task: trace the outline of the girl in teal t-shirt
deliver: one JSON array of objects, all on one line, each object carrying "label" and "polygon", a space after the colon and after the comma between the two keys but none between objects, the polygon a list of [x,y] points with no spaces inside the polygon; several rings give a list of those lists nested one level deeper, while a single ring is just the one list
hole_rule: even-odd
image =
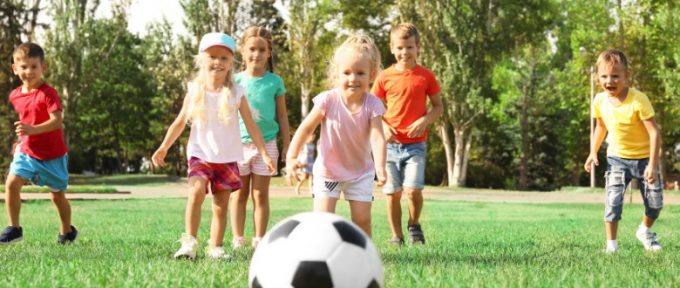
[{"label": "girl in teal t-shirt", "polygon": [[[242,61],[244,70],[235,76],[236,83],[246,88],[246,97],[253,113],[253,117],[264,138],[267,152],[275,161],[279,154],[277,146],[277,135],[281,134],[282,146],[282,156],[286,153],[290,141],[289,126],[287,115],[284,84],[281,78],[272,72],[272,37],[270,31],[261,27],[254,26],[247,29],[240,40],[242,44],[241,49]],[[262,156],[255,147],[241,119],[239,119],[241,139],[243,143],[244,161],[238,163],[243,187],[232,194],[231,210],[232,244],[233,248],[243,247],[245,243],[244,230],[248,198],[253,197],[254,234],[251,243],[254,248],[265,234],[270,215],[269,202],[269,187],[272,174],[264,164]]]}]

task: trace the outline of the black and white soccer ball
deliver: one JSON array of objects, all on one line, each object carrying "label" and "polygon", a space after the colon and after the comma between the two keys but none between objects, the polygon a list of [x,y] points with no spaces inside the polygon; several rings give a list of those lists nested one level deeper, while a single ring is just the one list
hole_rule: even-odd
[{"label": "black and white soccer ball", "polygon": [[251,260],[248,279],[250,288],[289,287],[301,288],[306,287],[322,288],[327,287],[377,288],[384,286],[384,276],[380,255],[368,236],[356,225],[335,214],[316,212],[308,212],[295,215],[279,222],[266,234],[259,244]]}]

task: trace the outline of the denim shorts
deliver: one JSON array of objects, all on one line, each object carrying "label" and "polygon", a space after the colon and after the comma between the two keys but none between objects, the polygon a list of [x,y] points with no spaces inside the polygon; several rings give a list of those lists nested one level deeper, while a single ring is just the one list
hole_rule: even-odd
[{"label": "denim shorts", "polygon": [[53,159],[47,160],[38,160],[24,153],[17,149],[14,155],[13,160],[10,166],[10,173],[26,179],[39,186],[46,186],[54,192],[65,191],[68,185],[69,176],[68,173],[68,155]]},{"label": "denim shorts", "polygon": [[383,193],[390,194],[402,191],[404,187],[415,189],[423,189],[424,185],[426,161],[427,155],[426,151],[427,146],[426,142],[408,143],[410,144],[392,143],[387,143],[387,154],[386,165],[387,179],[386,183],[383,187]]},{"label": "denim shorts", "polygon": [[645,215],[653,219],[657,219],[663,206],[663,196],[661,180],[659,174],[655,175],[656,180],[653,184],[649,184],[644,178],[644,173],[649,161],[647,158],[643,159],[627,159],[611,156],[607,156],[607,171],[605,174],[606,186],[605,209],[604,221],[609,222],[615,222],[620,220],[622,212],[624,195],[626,188],[632,179],[637,179],[640,187],[640,191],[645,209]]}]

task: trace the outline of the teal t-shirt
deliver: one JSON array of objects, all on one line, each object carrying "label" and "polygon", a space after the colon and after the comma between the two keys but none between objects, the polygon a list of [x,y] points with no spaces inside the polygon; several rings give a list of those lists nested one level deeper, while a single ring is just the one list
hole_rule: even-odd
[{"label": "teal t-shirt", "polygon": [[[285,87],[283,81],[278,75],[268,72],[260,77],[250,77],[245,72],[241,72],[235,75],[235,82],[245,88],[247,100],[252,111],[253,117],[256,123],[263,135],[265,142],[275,140],[279,130],[279,126],[276,120],[276,97],[282,97],[285,92]],[[251,143],[252,139],[248,133],[243,121],[239,115],[239,122],[241,139],[243,143]]]}]

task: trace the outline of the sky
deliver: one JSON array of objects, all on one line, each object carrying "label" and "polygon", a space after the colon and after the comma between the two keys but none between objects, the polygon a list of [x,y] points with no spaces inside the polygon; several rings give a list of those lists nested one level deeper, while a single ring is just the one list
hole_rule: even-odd
[{"label": "sky", "polygon": [[[128,30],[141,36],[146,36],[146,26],[153,22],[160,22],[165,16],[172,25],[174,31],[178,34],[182,34],[186,33],[186,29],[182,26],[183,12],[178,0],[133,0],[129,12],[128,25]],[[99,9],[97,13],[105,18],[111,15],[110,0],[102,0]]]}]

